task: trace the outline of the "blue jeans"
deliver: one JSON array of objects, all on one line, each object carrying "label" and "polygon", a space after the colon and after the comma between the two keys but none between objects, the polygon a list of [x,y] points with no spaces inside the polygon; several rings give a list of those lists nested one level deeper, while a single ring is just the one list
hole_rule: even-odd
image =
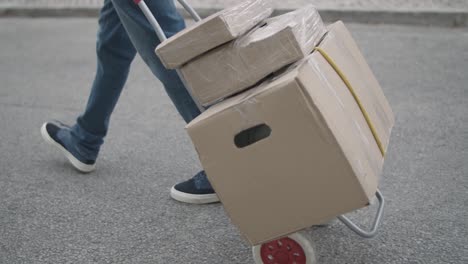
[{"label": "blue jeans", "polygon": [[[96,160],[100,148],[107,133],[111,116],[128,76],[130,65],[138,52],[153,73],[163,84],[167,93],[178,111],[185,121],[189,122],[200,114],[197,107],[175,71],[165,69],[155,54],[154,49],[160,42],[151,26],[137,6],[132,0],[105,0],[104,5],[100,12],[98,37],[96,46],[97,52],[97,71],[85,111],[77,120],[76,124],[64,135],[60,135],[62,139],[73,154],[84,160]],[[147,5],[153,13],[167,36],[170,37],[185,27],[184,20],[177,11],[173,0],[147,0]]]}]

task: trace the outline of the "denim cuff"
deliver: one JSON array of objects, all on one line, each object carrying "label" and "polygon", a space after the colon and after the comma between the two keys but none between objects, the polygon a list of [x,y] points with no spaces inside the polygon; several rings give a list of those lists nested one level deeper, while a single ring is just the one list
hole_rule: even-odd
[{"label": "denim cuff", "polygon": [[71,140],[74,141],[78,154],[84,158],[90,160],[96,160],[97,156],[99,152],[100,148],[104,141],[102,136],[95,135],[87,131],[80,125],[77,123],[70,129]]}]

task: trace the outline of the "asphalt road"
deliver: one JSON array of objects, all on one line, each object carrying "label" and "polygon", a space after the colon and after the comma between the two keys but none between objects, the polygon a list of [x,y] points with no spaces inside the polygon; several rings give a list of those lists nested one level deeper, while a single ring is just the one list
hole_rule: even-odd
[{"label": "asphalt road", "polygon": [[[173,184],[189,177],[200,168],[196,154],[184,130],[184,123],[178,116],[160,84],[139,59],[135,61],[129,81],[113,117],[110,131],[94,174],[77,174],[62,156],[43,142],[39,133],[40,125],[46,120],[57,119],[71,123],[84,107],[95,69],[94,46],[97,22],[93,19],[1,19],[0,27],[0,263],[205,263],[226,264],[253,263],[250,248],[226,216],[221,205],[194,206],[179,203],[169,199],[168,190]],[[337,221],[325,228],[308,230],[317,251],[319,263],[414,264],[468,263],[468,31],[460,29],[357,25],[350,25],[351,29],[382,85],[396,115],[396,122],[380,186],[388,201],[381,233],[372,240],[360,239]],[[373,210],[365,209],[352,215],[353,219],[368,223]]]}]

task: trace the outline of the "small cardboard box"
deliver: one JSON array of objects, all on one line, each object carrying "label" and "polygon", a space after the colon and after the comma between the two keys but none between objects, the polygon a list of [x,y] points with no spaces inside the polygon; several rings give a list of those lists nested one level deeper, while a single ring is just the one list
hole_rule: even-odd
[{"label": "small cardboard box", "polygon": [[156,53],[165,67],[171,69],[177,68],[188,61],[205,52],[230,41],[245,33],[254,27],[260,22],[271,15],[273,10],[270,0],[247,0],[212,15],[181,31],[159,45],[156,49]]},{"label": "small cardboard box", "polygon": [[326,30],[319,14],[313,6],[309,5],[292,12],[268,19],[262,24],[245,35],[230,43],[224,45],[202,55],[184,65],[181,69],[183,77],[197,99],[203,105],[209,105],[252,86],[271,73],[308,55],[323,36]]},{"label": "small cardboard box", "polygon": [[[337,73],[318,51],[314,51],[311,55],[291,67],[286,71],[255,88],[213,106],[186,126],[209,179],[232,221],[253,246],[297,231],[343,214],[366,206],[375,195],[384,160],[369,126],[351,93]],[[385,151],[388,145],[394,118],[392,111],[379,85],[344,24],[338,21],[329,27],[329,31],[319,46],[334,60],[353,86],[372,122]]]}]

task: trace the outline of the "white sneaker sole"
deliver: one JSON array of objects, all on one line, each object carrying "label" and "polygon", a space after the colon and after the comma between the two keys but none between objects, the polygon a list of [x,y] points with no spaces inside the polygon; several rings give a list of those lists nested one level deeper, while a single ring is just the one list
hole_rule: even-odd
[{"label": "white sneaker sole", "polygon": [[49,144],[61,150],[64,155],[74,167],[75,168],[79,171],[84,173],[88,173],[94,171],[95,169],[95,164],[91,165],[86,164],[82,162],[77,159],[61,145],[51,138],[46,129],[46,124],[48,123],[44,123],[41,128],[41,134],[44,140]]},{"label": "white sneaker sole", "polygon": [[216,203],[220,201],[217,195],[215,194],[211,194],[197,195],[185,193],[179,191],[172,187],[170,193],[171,197],[176,200],[181,202],[193,204],[203,204]]}]

